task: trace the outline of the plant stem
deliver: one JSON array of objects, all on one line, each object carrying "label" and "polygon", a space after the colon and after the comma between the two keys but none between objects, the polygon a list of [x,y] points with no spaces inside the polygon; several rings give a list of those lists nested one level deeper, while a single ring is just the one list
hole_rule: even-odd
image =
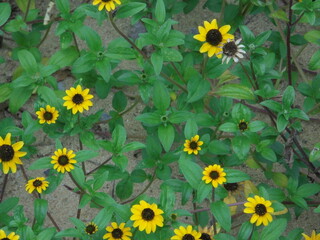
[{"label": "plant stem", "polygon": [[185,79],[184,78],[173,62],[170,62],[170,63],[177,74],[181,80],[185,83],[186,83]]},{"label": "plant stem", "polygon": [[102,166],[107,163],[112,159],[112,156],[110,157],[98,166],[90,171],[86,173],[87,176],[91,174],[101,167]]},{"label": "plant stem", "polygon": [[74,32],[72,32],[72,36],[74,41],[77,52],[80,53],[79,47],[77,41],[76,36]]},{"label": "plant stem", "polygon": [[48,34],[50,31],[52,25],[50,22],[49,25],[43,37],[37,47],[38,48],[41,46],[46,39],[48,35]]},{"label": "plant stem", "polygon": [[2,202],[4,196],[5,190],[7,184],[8,176],[10,175],[6,174],[5,173],[4,178],[3,185],[1,190],[0,203]]},{"label": "plant stem", "polygon": [[25,22],[29,13],[31,2],[31,0],[28,0],[26,11],[24,16],[23,21]]},{"label": "plant stem", "polygon": [[239,61],[239,63],[243,70],[245,74],[249,80],[251,84],[253,89],[256,90],[256,87],[249,74],[244,65]]},{"label": "plant stem", "polygon": [[293,0],[289,0],[289,8],[288,6],[289,12],[289,22],[287,24],[287,34],[286,38],[287,56],[287,67],[288,77],[289,85],[293,86],[292,85],[292,77],[291,60],[291,48],[290,41],[291,33],[292,15],[292,9],[291,9],[293,2]]}]

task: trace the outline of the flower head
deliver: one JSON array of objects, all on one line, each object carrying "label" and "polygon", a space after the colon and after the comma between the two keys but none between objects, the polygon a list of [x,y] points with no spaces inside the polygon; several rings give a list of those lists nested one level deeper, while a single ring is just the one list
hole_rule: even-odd
[{"label": "flower head", "polygon": [[6,234],[1,228],[0,233],[0,240],[19,240],[20,236],[15,234],[15,232],[11,232],[9,235],[6,235]]},{"label": "flower head", "polygon": [[224,63],[225,59],[227,64],[232,59],[235,61],[233,62],[238,62],[240,58],[243,58],[245,53],[246,53],[242,48],[246,47],[245,46],[241,44],[240,45],[241,39],[239,39],[236,41],[231,41],[228,38],[227,43],[224,44],[222,48],[222,52],[219,53],[222,54],[223,54],[222,62]]},{"label": "flower head", "polygon": [[94,0],[93,3],[93,5],[97,5],[99,4],[98,10],[101,11],[105,8],[108,11],[114,10],[116,6],[115,7],[115,3],[119,5],[121,5],[121,1],[119,0]]},{"label": "flower head", "polygon": [[242,121],[241,119],[238,125],[239,130],[243,132],[249,129],[249,128],[248,124],[250,123],[246,122],[243,118]]},{"label": "flower head", "polygon": [[207,184],[211,183],[215,189],[220,184],[224,184],[222,183],[226,182],[226,177],[225,179],[226,174],[224,171],[224,170],[220,165],[214,164],[215,165],[210,165],[205,168],[203,172],[203,175],[202,180]]},{"label": "flower head", "polygon": [[35,189],[38,193],[42,193],[42,191],[45,191],[49,184],[49,182],[44,180],[46,179],[43,177],[37,177],[37,178],[29,180],[27,184],[26,185],[26,191],[27,191],[31,194]]},{"label": "flower head", "polygon": [[47,124],[55,123],[59,115],[59,112],[54,108],[56,107],[52,107],[49,105],[48,104],[44,110],[44,108],[40,108],[40,110],[35,113],[38,115],[38,116],[40,124],[48,123]]},{"label": "flower head", "polygon": [[133,214],[130,218],[130,220],[134,221],[133,227],[139,227],[139,231],[144,231],[144,229],[148,235],[151,232],[155,232],[157,226],[162,227],[164,219],[162,215],[164,212],[160,209],[158,207],[155,203],[151,204],[148,203],[143,200],[141,200],[138,204],[134,205],[131,207],[131,211]]},{"label": "flower head", "polygon": [[199,153],[197,152],[201,150],[201,146],[203,145],[203,141],[199,141],[199,135],[196,135],[189,140],[185,140],[184,147],[183,151],[188,152],[188,154],[192,154],[192,153],[196,155]]},{"label": "flower head", "polygon": [[219,28],[218,27],[217,20],[213,19],[210,24],[208,21],[204,21],[204,27],[200,26],[198,27],[199,33],[200,34],[195,35],[194,38],[202,42],[206,42],[201,46],[200,50],[200,53],[208,52],[208,57],[212,57],[215,53],[218,58],[222,57],[221,51],[224,43],[226,43],[228,39],[235,39],[233,38],[235,37],[227,32],[231,29],[231,25],[225,25]]},{"label": "flower head", "polygon": [[199,226],[199,233],[201,234],[200,239],[203,240],[215,240],[213,239],[214,231],[213,227],[212,225],[209,229],[207,226],[203,228]]},{"label": "flower head", "polygon": [[316,234],[315,230],[313,230],[311,236],[310,237],[303,233],[302,234],[305,239],[306,240],[320,240],[320,233],[318,234]]},{"label": "flower head", "polygon": [[200,240],[201,234],[202,233],[195,231],[197,230],[193,230],[191,225],[188,225],[187,228],[180,226],[179,229],[175,229],[174,232],[176,235],[172,237],[171,236],[171,240]]},{"label": "flower head", "polygon": [[70,172],[73,168],[74,170],[74,165],[72,165],[78,162],[73,158],[76,156],[73,152],[72,150],[67,151],[66,147],[62,149],[59,149],[53,153],[56,154],[52,156],[51,164],[54,164],[53,168],[56,169],[58,170],[56,171],[63,173],[66,171]]},{"label": "flower head", "polygon": [[86,89],[82,90],[82,87],[78,84],[76,88],[71,87],[70,89],[65,91],[67,95],[63,97],[64,102],[63,106],[66,106],[68,110],[72,108],[72,113],[75,114],[79,111],[81,113],[82,113],[84,109],[89,111],[89,107],[94,105],[93,104],[90,99],[92,99],[94,95],[89,94],[90,89]]},{"label": "flower head", "polygon": [[271,201],[266,200],[262,197],[255,195],[254,198],[249,197],[244,205],[246,208],[244,209],[244,213],[253,214],[250,220],[250,223],[254,224],[255,222],[257,227],[263,223],[264,226],[267,226],[273,219],[271,214],[269,214],[274,212],[274,209],[270,206],[272,205]]},{"label": "flower head", "polygon": [[91,222],[87,224],[84,230],[85,230],[85,233],[89,235],[92,235],[98,231],[98,226],[93,222]]},{"label": "flower head", "polygon": [[5,138],[0,137],[0,163],[2,163],[3,171],[4,174],[8,174],[10,168],[13,174],[17,171],[16,164],[22,164],[20,157],[24,157],[27,153],[26,152],[22,152],[18,151],[24,146],[23,140],[13,144],[11,144],[11,133],[7,133]]},{"label": "flower head", "polygon": [[116,222],[112,222],[111,225],[106,228],[106,231],[109,231],[103,237],[103,239],[114,240],[130,240],[132,235],[130,227],[125,227],[125,223],[121,223],[119,226]]}]

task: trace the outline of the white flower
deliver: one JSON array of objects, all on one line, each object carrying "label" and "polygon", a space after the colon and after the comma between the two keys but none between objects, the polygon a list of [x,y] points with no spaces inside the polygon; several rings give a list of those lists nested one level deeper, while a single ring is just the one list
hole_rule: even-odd
[{"label": "white flower", "polygon": [[233,62],[238,62],[240,58],[243,58],[245,53],[246,53],[242,48],[246,47],[240,43],[242,39],[238,39],[237,41],[230,41],[230,39],[228,39],[227,43],[224,44],[222,50],[223,51],[219,53],[222,54],[223,54],[222,62],[223,64],[225,60],[226,61],[227,65],[232,58],[235,61]]}]

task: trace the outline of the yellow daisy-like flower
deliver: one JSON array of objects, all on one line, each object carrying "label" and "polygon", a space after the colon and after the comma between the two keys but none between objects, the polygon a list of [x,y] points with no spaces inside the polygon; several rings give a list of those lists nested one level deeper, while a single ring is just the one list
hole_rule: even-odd
[{"label": "yellow daisy-like flower", "polygon": [[143,200],[141,200],[138,204],[134,205],[131,207],[131,211],[133,214],[130,218],[130,220],[134,221],[133,227],[139,227],[139,231],[144,231],[144,229],[148,235],[151,232],[155,232],[157,226],[162,227],[163,227],[163,223],[164,219],[162,215],[161,217],[161,214],[165,213],[160,209],[158,207],[155,203],[151,204],[150,204]]},{"label": "yellow daisy-like flower", "polygon": [[202,53],[208,52],[208,57],[212,57],[215,53],[218,58],[222,58],[222,50],[223,44],[227,42],[228,39],[232,40],[235,37],[227,32],[231,29],[231,25],[225,25],[219,28],[218,27],[217,20],[213,19],[210,24],[208,21],[204,21],[204,27],[200,26],[198,27],[199,33],[200,34],[195,35],[193,38],[202,42],[205,42],[201,47],[199,51]]},{"label": "yellow daisy-like flower", "polygon": [[46,179],[43,177],[37,177],[37,178],[29,180],[27,184],[26,185],[26,191],[31,194],[35,189],[38,193],[42,193],[42,191],[45,191],[49,185],[49,182],[44,180]]},{"label": "yellow daisy-like flower", "polygon": [[91,222],[87,224],[84,230],[85,230],[85,233],[89,235],[92,235],[98,231],[98,226],[93,222]]},{"label": "yellow daisy-like flower", "polygon": [[188,225],[187,228],[180,226],[179,229],[175,229],[174,232],[176,235],[172,237],[171,236],[171,240],[200,240],[201,234],[202,233],[195,231],[197,230],[193,230],[191,225]]},{"label": "yellow daisy-like flower", "polygon": [[93,3],[93,5],[97,5],[99,4],[98,10],[101,11],[105,8],[108,11],[114,10],[116,6],[115,3],[119,5],[121,5],[121,1],[119,0],[94,0]]},{"label": "yellow daisy-like flower", "polygon": [[185,140],[184,147],[183,151],[188,152],[188,154],[192,154],[192,153],[196,155],[199,153],[197,152],[201,150],[201,147],[199,146],[202,146],[204,142],[203,141],[199,141],[199,135],[196,135],[189,140]]},{"label": "yellow daisy-like flower", "polygon": [[130,232],[131,228],[129,227],[125,227],[125,223],[121,223],[119,226],[116,222],[112,222],[111,225],[111,226],[106,227],[106,231],[109,231],[103,237],[103,239],[116,240],[130,240],[132,235],[131,230]]},{"label": "yellow daisy-like flower", "polygon": [[207,184],[211,183],[215,189],[220,184],[224,184],[222,183],[226,182],[226,177],[225,179],[226,174],[224,171],[224,170],[220,165],[214,164],[215,165],[210,165],[205,168],[203,172],[203,175],[202,180]]},{"label": "yellow daisy-like flower", "polygon": [[74,159],[76,155],[74,154],[72,150],[67,151],[66,147],[62,149],[59,149],[53,153],[56,154],[51,157],[52,159],[51,164],[54,164],[53,168],[57,170],[58,172],[65,173],[65,171],[70,172],[73,168],[74,170],[74,165],[72,165],[78,162]]},{"label": "yellow daisy-like flower", "polygon": [[303,233],[302,234],[305,239],[306,240],[320,240],[320,233],[316,234],[315,229],[314,231],[313,229],[312,234],[310,237]]},{"label": "yellow daisy-like flower", "polygon": [[0,163],[2,163],[3,171],[4,174],[8,174],[10,168],[13,174],[17,171],[16,164],[23,164],[20,159],[20,157],[22,157],[26,155],[28,153],[24,152],[20,152],[19,150],[23,147],[24,143],[23,141],[20,141],[16,143],[12,144],[11,143],[11,133],[7,133],[5,138],[0,137]]},{"label": "yellow daisy-like flower", "polygon": [[274,209],[270,206],[272,205],[271,201],[266,200],[262,197],[255,195],[254,198],[249,197],[244,205],[246,208],[244,209],[244,213],[253,214],[249,222],[253,224],[256,223],[256,226],[260,226],[263,223],[264,226],[267,226],[273,219],[271,214],[269,214],[274,212]]},{"label": "yellow daisy-like flower", "polygon": [[35,113],[37,114],[39,119],[39,123],[42,124],[46,123],[48,124],[55,123],[59,115],[59,112],[54,108],[56,107],[52,107],[49,105],[48,104],[44,110],[44,108],[40,108],[40,110]]},{"label": "yellow daisy-like flower", "polygon": [[206,226],[207,227],[201,228],[203,227],[199,226],[198,230],[201,235],[200,238],[202,240],[215,240],[213,239],[214,231],[213,226],[210,227],[210,228]]},{"label": "yellow daisy-like flower", "polygon": [[93,104],[90,99],[92,99],[94,95],[89,94],[90,89],[86,89],[82,90],[82,87],[78,84],[76,88],[71,87],[70,89],[65,91],[67,95],[63,97],[64,102],[63,106],[66,106],[68,110],[72,108],[72,113],[75,114],[79,111],[81,113],[82,113],[84,109],[89,111],[89,107],[94,105]]},{"label": "yellow daisy-like flower", "polygon": [[20,236],[15,234],[15,232],[11,232],[9,235],[6,235],[6,234],[1,228],[0,233],[0,240],[19,240]]}]

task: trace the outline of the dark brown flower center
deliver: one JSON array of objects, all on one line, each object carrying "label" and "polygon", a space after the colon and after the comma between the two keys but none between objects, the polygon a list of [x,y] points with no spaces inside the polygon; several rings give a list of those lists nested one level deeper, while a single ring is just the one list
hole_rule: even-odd
[{"label": "dark brown flower center", "polygon": [[244,131],[248,129],[248,124],[246,123],[247,122],[241,121],[238,126],[238,128],[242,131]]},{"label": "dark brown flower center", "polygon": [[113,230],[111,234],[113,238],[118,239],[122,238],[123,234],[123,231],[121,229],[117,228]]},{"label": "dark brown flower center", "polygon": [[193,141],[191,141],[189,145],[190,149],[195,150],[197,150],[198,146],[197,142]]},{"label": "dark brown flower center", "polygon": [[224,188],[228,191],[232,192],[237,190],[239,186],[238,183],[226,183],[225,185],[224,183]]},{"label": "dark brown flower center", "polygon": [[263,204],[257,204],[255,207],[255,213],[260,216],[264,216],[267,212],[266,206]]},{"label": "dark brown flower center", "polygon": [[149,208],[145,208],[142,212],[142,214],[141,214],[143,219],[147,221],[150,221],[154,219],[155,214],[153,210]]},{"label": "dark brown flower center", "polygon": [[61,155],[58,159],[58,161],[59,165],[64,166],[68,164],[69,162],[69,158],[65,155]]},{"label": "dark brown flower center", "polygon": [[190,234],[185,234],[182,238],[182,240],[195,240],[194,236]]},{"label": "dark brown flower center", "polygon": [[43,114],[43,118],[46,120],[52,120],[53,116],[54,115],[50,112],[47,112],[47,111]]},{"label": "dark brown flower center", "polygon": [[5,162],[7,162],[13,159],[14,155],[14,150],[12,146],[10,145],[5,144],[1,146],[0,147],[0,159]]},{"label": "dark brown flower center", "polygon": [[75,94],[72,99],[72,100],[75,104],[80,105],[82,102],[83,104],[84,99],[82,95],[80,94]]},{"label": "dark brown flower center", "polygon": [[219,173],[216,171],[211,171],[209,175],[210,175],[210,178],[214,180],[218,178],[219,178]]},{"label": "dark brown flower center", "polygon": [[3,238],[0,240],[10,240],[10,239],[6,237],[7,238]]},{"label": "dark brown flower center", "polygon": [[222,40],[223,39],[221,34],[219,30],[217,29],[212,29],[208,31],[206,35],[206,42],[210,43],[211,45],[215,46],[219,45]]},{"label": "dark brown flower center", "polygon": [[42,185],[42,181],[37,179],[37,180],[34,181],[33,184],[34,187],[40,187]]},{"label": "dark brown flower center", "polygon": [[90,224],[86,226],[85,230],[87,234],[91,235],[95,233],[96,231],[96,227],[94,225]]},{"label": "dark brown flower center", "polygon": [[200,239],[205,240],[211,240],[211,239],[210,235],[206,233],[202,233]]},{"label": "dark brown flower center", "polygon": [[233,41],[226,43],[223,47],[223,54],[230,57],[235,55],[237,53],[238,49],[238,48],[234,41]]},{"label": "dark brown flower center", "polygon": [[112,1],[113,0],[100,0],[105,3]]}]

